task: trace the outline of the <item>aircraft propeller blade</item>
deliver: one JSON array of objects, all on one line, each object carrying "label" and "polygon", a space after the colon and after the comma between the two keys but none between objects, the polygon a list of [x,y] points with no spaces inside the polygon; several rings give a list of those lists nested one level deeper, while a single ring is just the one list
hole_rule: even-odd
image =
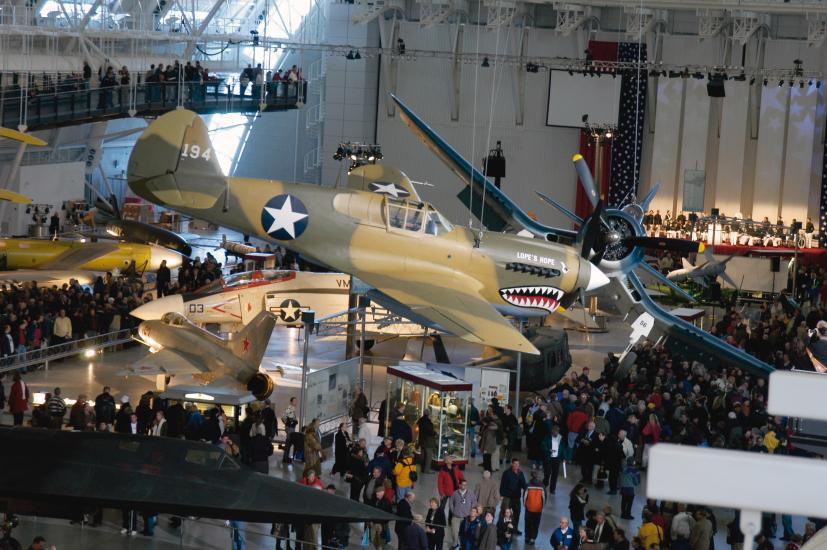
[{"label": "aircraft propeller blade", "polygon": [[704,252],[705,247],[704,243],[684,239],[652,237],[644,236],[631,236],[622,239],[623,244],[630,246],[640,246],[644,248],[666,250],[690,253]]},{"label": "aircraft propeller blade", "polygon": [[[602,235],[601,231],[603,207],[602,200],[597,201],[594,211],[587,217],[581,230],[583,235],[581,247],[581,257],[588,259],[593,249],[602,259],[602,253],[605,248],[598,241]],[[592,261],[599,264],[599,261]]]},{"label": "aircraft propeller blade", "polygon": [[670,280],[659,271],[644,261],[637,265],[642,268],[660,283],[664,283],[680,296],[691,302],[695,302],[695,298],[684,290],[674,282]]},{"label": "aircraft propeller blade", "polygon": [[734,288],[735,290],[739,290],[739,287],[735,282],[726,272],[722,272],[719,276],[728,284]]},{"label": "aircraft propeller blade", "polygon": [[579,154],[575,154],[572,159],[579,179],[591,203],[592,207],[596,207],[600,199],[600,195],[597,187],[594,181],[590,170],[583,156]]},{"label": "aircraft propeller blade", "polygon": [[582,224],[584,220],[579,216],[556,201],[550,197],[539,191],[534,192],[544,201],[557,209],[578,224]]},{"label": "aircraft propeller blade", "polygon": [[647,210],[651,201],[656,195],[659,190],[661,183],[657,182],[649,191],[643,199],[640,204],[640,206],[644,212]]}]

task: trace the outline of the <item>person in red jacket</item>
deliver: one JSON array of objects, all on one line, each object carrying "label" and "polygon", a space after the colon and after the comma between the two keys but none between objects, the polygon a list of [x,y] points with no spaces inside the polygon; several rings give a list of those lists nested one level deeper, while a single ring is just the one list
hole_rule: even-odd
[{"label": "person in red jacket", "polygon": [[307,471],[306,475],[299,481],[299,483],[306,486],[315,487],[324,490],[325,487],[321,479],[316,476],[316,472],[312,469]]},{"label": "person in red jacket", "polygon": [[29,389],[22,379],[19,373],[15,373],[14,375],[9,398],[9,407],[10,411],[13,416],[15,426],[22,425],[24,413],[28,410],[30,395]]},{"label": "person in red jacket", "polygon": [[576,445],[576,442],[580,433],[590,418],[588,414],[581,405],[569,413],[566,419],[566,426],[568,431],[567,442],[567,450],[566,457],[569,462],[571,462]]},{"label": "person in red jacket", "polygon": [[464,474],[457,466],[453,464],[453,456],[447,455],[444,460],[444,465],[440,468],[437,479],[438,483],[438,493],[441,499],[441,504],[444,508],[445,503],[459,487],[460,482],[465,480]]}]

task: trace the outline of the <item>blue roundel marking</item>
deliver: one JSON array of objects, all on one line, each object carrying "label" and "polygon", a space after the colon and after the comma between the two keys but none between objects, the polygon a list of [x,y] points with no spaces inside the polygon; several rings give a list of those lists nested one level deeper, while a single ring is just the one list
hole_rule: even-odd
[{"label": "blue roundel marking", "polygon": [[264,206],[261,213],[261,225],[265,232],[271,237],[278,240],[292,240],[299,237],[307,228],[309,221],[309,215],[306,207],[298,198],[292,195],[284,194],[271,198]]}]

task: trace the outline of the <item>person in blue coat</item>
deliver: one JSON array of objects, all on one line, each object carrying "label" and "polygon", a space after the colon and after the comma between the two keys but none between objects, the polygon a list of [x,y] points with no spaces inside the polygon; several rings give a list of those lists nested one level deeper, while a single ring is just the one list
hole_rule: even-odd
[{"label": "person in blue coat", "polygon": [[570,550],[574,550],[576,547],[577,539],[575,536],[573,528],[569,524],[568,518],[562,517],[560,520],[560,525],[552,534],[550,540],[551,546],[556,550],[562,547],[566,547]]}]

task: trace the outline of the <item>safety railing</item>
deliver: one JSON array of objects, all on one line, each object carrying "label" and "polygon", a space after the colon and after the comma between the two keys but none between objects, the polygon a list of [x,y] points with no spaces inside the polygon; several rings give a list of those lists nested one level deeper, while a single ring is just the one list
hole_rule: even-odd
[{"label": "safety railing", "polygon": [[[423,336],[424,330],[421,325],[416,324],[401,316],[393,313],[384,308],[371,306],[366,309],[365,330],[372,333],[380,332],[389,336]],[[318,319],[316,334],[321,337],[334,336],[343,334],[352,326],[358,336],[361,327],[360,315],[362,310],[358,308],[353,308]]]},{"label": "safety railing", "polygon": [[44,90],[27,91],[17,86],[9,86],[0,90],[0,126],[15,128],[24,123],[30,130],[67,125],[102,118],[113,118],[129,116],[160,114],[181,106],[201,113],[254,112],[298,107],[306,95],[307,82],[268,82],[264,87],[253,85],[242,86],[239,82],[227,82],[220,79],[203,82],[146,82],[131,86],[125,85],[88,89],[85,82],[64,81]]},{"label": "safety railing", "polygon": [[48,362],[75,356],[84,353],[93,355],[103,349],[131,342],[134,334],[133,329],[121,330],[65,342],[55,345],[40,348],[21,353],[0,358],[0,374],[11,371],[43,365],[48,368]]}]

